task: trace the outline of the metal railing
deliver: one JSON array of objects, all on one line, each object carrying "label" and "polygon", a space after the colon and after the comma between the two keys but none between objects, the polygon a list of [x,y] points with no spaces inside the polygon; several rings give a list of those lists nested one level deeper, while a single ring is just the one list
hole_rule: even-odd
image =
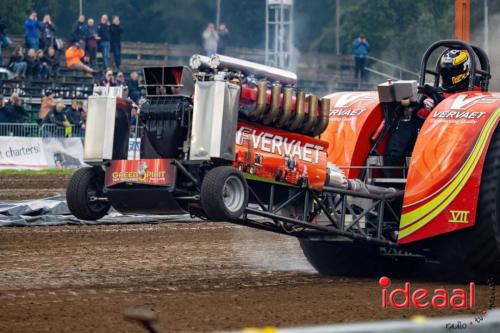
[{"label": "metal railing", "polygon": [[44,124],[40,125],[32,123],[0,123],[0,136],[7,136],[30,137],[84,137],[84,130],[81,126],[75,125],[67,126],[67,127],[54,124]]},{"label": "metal railing", "polygon": [[[418,80],[419,76],[419,73],[412,71],[408,69],[380,59],[370,56],[365,57],[372,62],[370,66],[366,66],[365,70],[371,73],[378,75],[387,79],[394,79],[394,80],[407,78],[416,79]],[[373,69],[373,66],[378,67]]]}]

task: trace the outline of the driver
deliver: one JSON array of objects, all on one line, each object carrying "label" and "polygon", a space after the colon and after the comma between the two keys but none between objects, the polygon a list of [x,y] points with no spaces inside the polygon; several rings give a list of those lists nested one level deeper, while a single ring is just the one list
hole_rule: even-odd
[{"label": "driver", "polygon": [[384,157],[384,166],[399,166],[404,165],[404,156],[410,156],[412,151],[420,128],[429,114],[437,104],[450,95],[468,90],[471,60],[468,51],[457,49],[448,49],[442,55],[439,60],[438,72],[441,78],[441,86],[437,88],[427,85],[421,88],[423,96],[414,113],[409,107],[405,111],[405,115],[399,118],[393,130],[388,142],[387,150]]}]

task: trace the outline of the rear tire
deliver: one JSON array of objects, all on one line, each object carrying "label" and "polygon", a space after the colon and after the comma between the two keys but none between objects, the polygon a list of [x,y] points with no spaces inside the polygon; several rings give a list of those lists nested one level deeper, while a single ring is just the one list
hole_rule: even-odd
[{"label": "rear tire", "polygon": [[102,176],[98,175],[94,169],[90,167],[84,167],[79,169],[74,173],[69,182],[66,193],[67,204],[69,209],[74,216],[80,219],[85,220],[94,221],[99,219],[106,215],[110,208],[109,203],[100,201],[91,202],[90,197],[103,197],[102,191],[104,184],[104,180]]},{"label": "rear tire", "polygon": [[487,151],[486,157],[481,178],[475,223],[474,227],[465,229],[439,237],[434,241],[441,264],[437,274],[439,278],[481,282],[484,283],[491,279],[499,279],[500,271],[500,128],[496,128]]},{"label": "rear tire", "polygon": [[229,221],[238,219],[244,213],[248,203],[248,186],[241,172],[236,168],[228,166],[221,166],[210,170],[204,177],[201,187],[200,198],[203,209],[209,219],[217,221]]},{"label": "rear tire", "polygon": [[382,258],[377,248],[373,246],[366,245],[347,242],[325,242],[300,239],[300,245],[304,254],[311,265],[322,275],[327,275],[357,277],[362,277],[377,276],[384,273],[383,270]]}]

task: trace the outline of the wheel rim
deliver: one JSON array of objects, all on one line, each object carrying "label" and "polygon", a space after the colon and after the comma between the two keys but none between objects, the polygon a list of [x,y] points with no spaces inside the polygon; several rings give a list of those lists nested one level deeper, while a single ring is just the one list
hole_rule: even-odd
[{"label": "wheel rim", "polygon": [[97,197],[102,196],[101,190],[97,180],[95,178],[94,180],[90,182],[88,187],[87,188],[87,197],[88,207],[94,212],[99,212],[106,208],[107,204],[103,202],[99,201],[91,201],[92,196],[93,197]]},{"label": "wheel rim", "polygon": [[227,210],[234,213],[240,210],[244,203],[245,197],[245,188],[243,183],[239,177],[235,176],[231,176],[226,179],[224,183],[222,192],[224,204]]}]

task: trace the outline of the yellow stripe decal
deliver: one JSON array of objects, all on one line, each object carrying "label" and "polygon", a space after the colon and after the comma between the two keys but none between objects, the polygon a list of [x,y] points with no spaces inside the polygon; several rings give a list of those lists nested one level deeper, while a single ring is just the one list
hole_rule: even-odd
[{"label": "yellow stripe decal", "polygon": [[463,188],[469,179],[480,159],[487,142],[489,136],[493,127],[500,116],[500,109],[497,109],[485,125],[472,151],[467,160],[460,170],[456,175],[451,183],[438,195],[432,200],[420,207],[401,216],[399,239],[401,239],[421,228],[442,212],[457,196]]}]

